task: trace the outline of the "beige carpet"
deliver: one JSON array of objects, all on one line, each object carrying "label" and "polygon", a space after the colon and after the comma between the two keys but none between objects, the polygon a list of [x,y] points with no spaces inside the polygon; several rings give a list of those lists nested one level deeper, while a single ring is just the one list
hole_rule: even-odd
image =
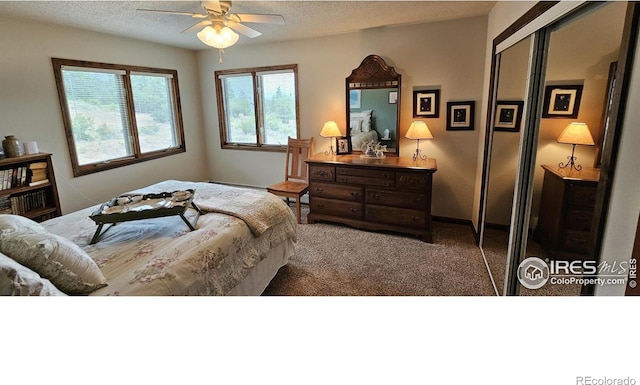
[{"label": "beige carpet", "polygon": [[[296,254],[287,266],[282,267],[263,295],[316,296],[488,296],[495,295],[480,252],[475,242],[471,228],[465,225],[437,222],[433,222],[434,243],[425,243],[411,236],[363,231],[340,225],[324,223],[298,225],[298,241],[296,245]],[[307,207],[303,206],[303,223],[306,219]]]}]

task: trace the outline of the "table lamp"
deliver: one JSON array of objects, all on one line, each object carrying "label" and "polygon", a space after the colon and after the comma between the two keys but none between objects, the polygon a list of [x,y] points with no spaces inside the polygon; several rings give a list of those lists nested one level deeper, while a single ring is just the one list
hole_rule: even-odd
[{"label": "table lamp", "polygon": [[574,160],[578,159],[574,155],[576,145],[595,145],[595,144],[587,124],[576,122],[572,122],[565,128],[557,139],[558,143],[572,144],[572,152],[571,156],[567,157],[568,161],[567,163],[560,162],[558,166],[561,168],[569,167],[578,171],[582,169],[582,165],[576,165]]},{"label": "table lamp", "polygon": [[343,136],[335,121],[328,121],[325,122],[319,136],[332,138],[331,140],[330,149],[327,151],[325,151],[325,155],[337,155],[333,147],[333,138],[339,137]]},{"label": "table lamp", "polygon": [[434,139],[428,127],[425,122],[421,121],[413,121],[410,126],[409,129],[405,135],[405,138],[413,140],[417,140],[417,146],[415,154],[413,155],[413,159],[415,162],[418,158],[423,160],[427,159],[426,155],[421,157],[420,152],[419,143],[420,139]]}]

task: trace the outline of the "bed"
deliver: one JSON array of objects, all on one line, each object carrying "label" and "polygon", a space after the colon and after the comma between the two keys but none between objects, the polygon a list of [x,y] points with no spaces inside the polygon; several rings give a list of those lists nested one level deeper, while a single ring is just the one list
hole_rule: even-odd
[{"label": "bed", "polygon": [[[139,220],[120,223],[105,231],[96,244],[90,244],[97,225],[89,216],[101,205],[91,207],[37,224],[21,218],[11,218],[13,224],[3,226],[0,218],[0,252],[30,271],[29,279],[34,279],[33,274],[41,276],[40,288],[32,289],[20,287],[14,282],[14,294],[71,294],[141,296],[196,295],[260,295],[280,268],[284,266],[295,252],[296,230],[297,222],[292,210],[279,198],[262,190],[235,187],[212,183],[169,180],[124,194],[147,194],[195,189],[193,201],[202,211],[192,232],[178,216]],[[51,272],[29,259],[48,247],[56,252],[65,251],[64,255],[54,256],[52,251],[46,259],[60,269]],[[82,260],[83,265],[79,268],[77,260],[62,260],[72,254],[86,254],[91,260]],[[8,277],[17,275],[0,272],[0,287],[7,286]],[[71,267],[77,269],[61,278],[58,270]],[[85,286],[68,285],[71,279],[79,280]],[[21,257],[21,251],[30,247],[35,251]],[[196,216],[195,210],[189,208],[185,216]]]}]

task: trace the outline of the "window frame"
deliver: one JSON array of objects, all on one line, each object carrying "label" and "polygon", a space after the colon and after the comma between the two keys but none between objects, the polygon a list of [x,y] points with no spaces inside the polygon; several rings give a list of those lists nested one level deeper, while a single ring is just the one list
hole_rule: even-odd
[{"label": "window frame", "polygon": [[[177,70],[105,63],[56,58],[52,58],[52,62],[63,121],[74,177],[77,177],[159,158],[186,152],[186,148],[179,90]],[[63,66],[78,67],[89,69],[103,70],[124,71],[123,80],[124,84],[125,100],[126,117],[133,151],[131,155],[116,159],[82,165],[79,164],[68,105],[62,75]],[[175,147],[142,153],[140,145],[131,84],[131,73],[135,75],[148,74],[171,75],[171,86],[170,95],[175,132],[177,143]]]},{"label": "window frame", "polygon": [[[299,90],[298,83],[298,73],[297,64],[256,67],[234,69],[218,70],[214,72],[218,115],[220,140],[221,148],[226,149],[256,151],[277,152],[286,152],[287,144],[277,145],[263,143],[263,138],[260,131],[260,127],[264,125],[264,117],[262,111],[263,102],[260,88],[256,86],[258,76],[270,72],[279,72],[291,70],[294,76],[296,127],[296,137],[300,138]],[[256,143],[240,143],[228,141],[227,134],[227,126],[224,96],[221,77],[229,75],[251,75],[253,84],[254,110],[256,125]]]}]

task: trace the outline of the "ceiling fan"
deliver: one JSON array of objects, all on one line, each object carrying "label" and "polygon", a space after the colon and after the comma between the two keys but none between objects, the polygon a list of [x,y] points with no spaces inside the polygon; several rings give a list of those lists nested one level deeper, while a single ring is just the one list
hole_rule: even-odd
[{"label": "ceiling fan", "polygon": [[139,11],[158,12],[186,16],[202,20],[181,32],[183,33],[196,31],[202,29],[197,35],[202,42],[208,45],[213,46],[222,50],[236,43],[239,36],[232,31],[235,31],[251,38],[259,37],[262,33],[243,24],[244,23],[255,23],[284,24],[284,19],[282,15],[270,14],[230,13],[232,1],[201,1],[201,4],[204,9],[204,13],[195,13],[150,9],[138,9]]}]

